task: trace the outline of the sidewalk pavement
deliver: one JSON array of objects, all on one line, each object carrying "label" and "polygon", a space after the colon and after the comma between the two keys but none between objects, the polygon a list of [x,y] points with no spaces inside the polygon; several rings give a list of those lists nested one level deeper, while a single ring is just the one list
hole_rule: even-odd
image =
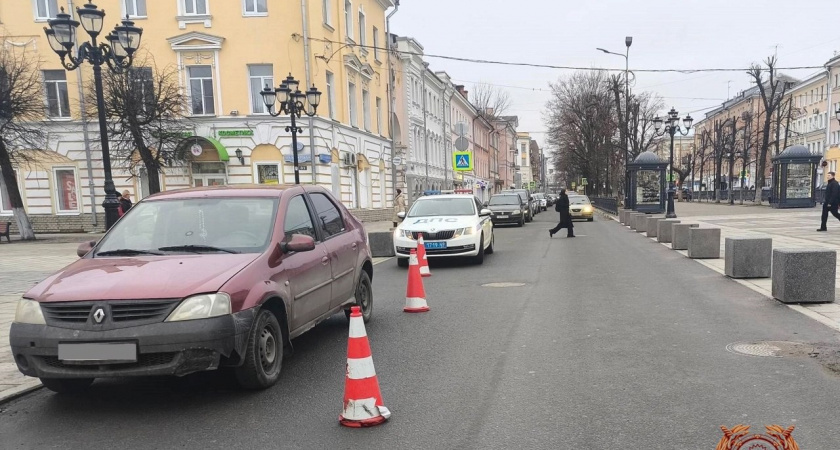
[{"label": "sidewalk pavement", "polygon": [[[820,224],[821,207],[802,209],[774,209],[767,206],[747,206],[691,202],[682,202],[675,205],[676,218],[684,223],[697,223],[702,228],[721,228],[721,259],[695,260],[699,263],[723,275],[725,271],[725,238],[730,237],[769,237],[773,239],[773,248],[817,248],[834,250],[840,254],[840,224],[831,217],[828,223],[828,232],[816,232]],[[837,302],[840,297],[840,269],[839,264],[836,273],[835,303],[788,306],[840,332],[840,306]],[[767,278],[733,280],[755,291],[772,298],[772,278]],[[677,251],[686,256],[687,251]],[[662,244],[669,248],[671,244]]]},{"label": "sidewalk pavement", "polygon": [[[28,392],[41,386],[39,379],[24,376],[18,370],[12,356],[9,341],[9,332],[18,301],[24,292],[56,271],[78,259],[76,251],[79,244],[88,240],[98,240],[102,234],[61,234],[39,235],[37,241],[23,241],[12,239],[12,244],[4,243],[0,244],[0,403]],[[364,224],[367,232],[387,231],[393,226],[392,222],[371,222]],[[378,264],[391,258],[374,258],[373,265]]]}]

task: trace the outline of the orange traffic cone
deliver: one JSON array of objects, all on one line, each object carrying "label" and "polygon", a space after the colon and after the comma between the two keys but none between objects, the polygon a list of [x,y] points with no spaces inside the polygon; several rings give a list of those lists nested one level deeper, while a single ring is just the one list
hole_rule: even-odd
[{"label": "orange traffic cone", "polygon": [[429,277],[433,274],[431,274],[427,259],[425,245],[422,233],[419,233],[418,240],[417,250],[417,254],[419,265],[419,272],[422,277]]},{"label": "orange traffic cone", "polygon": [[420,267],[418,262],[418,258],[416,250],[412,249],[410,254],[408,276],[408,282],[406,296],[406,304],[404,308],[405,312],[415,313],[426,312],[430,309],[426,301],[426,297],[420,273]]},{"label": "orange traffic cone", "polygon": [[344,405],[343,410],[339,417],[341,425],[355,428],[375,426],[385,422],[391,415],[390,411],[384,406],[374,366],[362,315],[358,306],[353,306],[351,309],[345,384]]}]

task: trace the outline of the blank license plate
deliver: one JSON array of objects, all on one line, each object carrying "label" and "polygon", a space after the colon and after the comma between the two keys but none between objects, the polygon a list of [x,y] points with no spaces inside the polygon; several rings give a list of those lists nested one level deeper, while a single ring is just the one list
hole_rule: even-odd
[{"label": "blank license plate", "polygon": [[137,345],[134,343],[58,343],[58,359],[64,361],[110,361],[133,362],[137,362]]},{"label": "blank license plate", "polygon": [[428,249],[445,249],[448,247],[447,246],[446,242],[426,242],[425,244],[425,248]]},{"label": "blank license plate", "polygon": [[507,215],[498,215],[497,218],[500,219],[506,219],[510,217]]}]

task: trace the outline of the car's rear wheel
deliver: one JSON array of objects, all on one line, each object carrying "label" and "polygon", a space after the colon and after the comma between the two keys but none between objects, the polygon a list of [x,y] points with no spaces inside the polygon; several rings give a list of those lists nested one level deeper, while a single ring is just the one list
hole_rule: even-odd
[{"label": "car's rear wheel", "polygon": [[95,378],[78,378],[72,379],[52,378],[40,378],[41,383],[50,390],[54,392],[63,394],[68,393],[80,392],[88,389],[93,382]]},{"label": "car's rear wheel", "polygon": [[484,237],[483,236],[483,232],[480,237],[478,254],[477,255],[473,257],[473,263],[477,265],[482,265],[484,261],[485,250],[483,242]]},{"label": "car's rear wheel", "polygon": [[235,374],[238,384],[242,387],[248,389],[265,389],[276,383],[281,372],[284,347],[283,337],[279,322],[274,314],[266,309],[262,309],[258,314],[250,331],[243,365],[235,369]]},{"label": "car's rear wheel", "polygon": [[493,254],[495,249],[494,248],[494,239],[495,233],[491,232],[491,238],[490,245],[488,246],[486,250],[486,254]]},{"label": "car's rear wheel", "polygon": [[397,263],[398,267],[405,268],[407,268],[409,264],[409,259],[407,258],[397,258]]},{"label": "car's rear wheel", "polygon": [[589,221],[587,222],[592,222],[594,221],[594,217],[591,217],[587,219]]},{"label": "car's rear wheel", "polygon": [[[372,287],[369,275],[363,270],[356,289],[355,298],[356,302],[355,305],[360,307],[363,319],[365,323],[369,322],[372,316],[373,304],[373,298]],[[346,318],[350,319],[351,310],[348,307],[345,311]]]}]

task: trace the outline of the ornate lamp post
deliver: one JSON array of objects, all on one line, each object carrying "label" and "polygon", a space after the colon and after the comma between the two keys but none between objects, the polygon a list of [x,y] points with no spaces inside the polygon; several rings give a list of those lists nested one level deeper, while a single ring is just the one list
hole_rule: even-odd
[{"label": "ornate lamp post", "polygon": [[[102,31],[105,14],[104,10],[97,9],[96,5],[88,3],[76,10],[80,21],[75,20],[61,8],[61,12],[53,19],[48,22],[50,28],[44,28],[50,47],[60,57],[63,68],[69,71],[75,70],[87,60],[93,67],[103,164],[105,175],[104,189],[105,199],[102,204],[106,217],[106,228],[110,229],[117,220],[119,203],[112,177],[103,92],[101,66],[106,63],[112,72],[121,73],[132,65],[133,55],[139,46],[143,30],[137,27],[127,18],[104,38],[106,42],[97,43],[97,38]],[[90,42],[83,42],[76,50],[76,30],[80,24],[90,37]]]},{"label": "ornate lamp post", "polygon": [[[294,170],[295,184],[300,184],[297,142],[297,134],[302,133],[302,129],[297,127],[296,120],[304,113],[310,117],[315,116],[320,100],[321,93],[314,85],[304,93],[299,90],[299,82],[290,75],[278,87],[273,89],[266,85],[261,94],[270,115],[276,117],[287,114],[291,117],[291,125],[286,127],[286,131],[292,133],[292,146]],[[274,111],[275,103],[279,103],[278,111]]]},{"label": "ornate lamp post", "polygon": [[682,130],[679,123],[679,113],[672,107],[666,118],[667,124],[662,132],[660,132],[663,122],[658,116],[654,118],[655,135],[662,136],[666,134],[670,135],[669,181],[667,204],[666,218],[675,218],[677,217],[674,211],[674,203],[675,185],[673,177],[674,149],[674,137],[677,132],[684,136],[687,135],[693,122],[693,118],[688,114],[683,120],[685,131]]}]

